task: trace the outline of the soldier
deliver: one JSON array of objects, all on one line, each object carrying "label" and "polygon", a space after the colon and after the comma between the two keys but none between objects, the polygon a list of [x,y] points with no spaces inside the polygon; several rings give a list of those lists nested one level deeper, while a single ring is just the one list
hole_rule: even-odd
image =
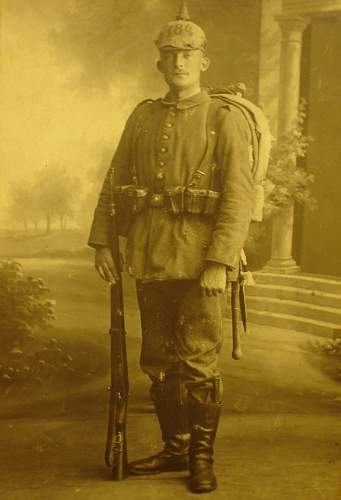
[{"label": "soldier", "polygon": [[120,233],[127,235],[126,264],[129,271],[136,279],[142,329],[141,369],[151,378],[151,395],[161,428],[164,447],[161,453],[130,463],[130,473],[137,475],[186,470],[190,470],[190,489],[196,493],[212,491],[217,485],[213,469],[213,449],[222,403],[222,382],[217,363],[222,342],[221,295],[225,292],[227,279],[235,279],[238,271],[240,253],[247,235],[254,197],[249,154],[250,130],[241,112],[221,101],[212,99],[200,85],[201,75],[210,66],[206,52],[206,36],[201,28],[189,20],[187,9],[183,4],[176,21],[169,22],[161,31],[156,41],[160,56],[157,66],[170,89],[165,98],[143,102],[136,107],[129,118],[101,191],[88,243],[96,249],[95,265],[101,277],[113,284],[118,277],[109,249],[111,240],[109,215],[111,196],[115,197]]}]

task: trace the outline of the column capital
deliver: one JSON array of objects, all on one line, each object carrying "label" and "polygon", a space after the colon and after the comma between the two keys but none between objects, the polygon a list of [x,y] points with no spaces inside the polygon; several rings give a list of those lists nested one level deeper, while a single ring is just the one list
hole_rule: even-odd
[{"label": "column capital", "polygon": [[309,24],[311,20],[307,17],[299,16],[293,16],[281,15],[276,17],[276,21],[277,21],[281,29],[282,33],[284,39],[297,40],[298,42],[301,38],[303,32]]}]

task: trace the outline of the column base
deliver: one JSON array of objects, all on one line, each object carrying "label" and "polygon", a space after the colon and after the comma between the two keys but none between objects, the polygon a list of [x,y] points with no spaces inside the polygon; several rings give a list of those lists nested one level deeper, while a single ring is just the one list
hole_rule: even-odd
[{"label": "column base", "polygon": [[271,258],[270,260],[262,270],[263,272],[276,273],[288,274],[292,274],[296,273],[300,271],[300,266],[297,265],[294,259],[281,259]]}]

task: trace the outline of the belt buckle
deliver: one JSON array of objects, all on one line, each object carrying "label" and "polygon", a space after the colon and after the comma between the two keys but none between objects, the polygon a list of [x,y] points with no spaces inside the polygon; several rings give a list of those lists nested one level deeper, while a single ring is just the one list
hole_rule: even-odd
[{"label": "belt buckle", "polygon": [[157,208],[157,207],[161,207],[163,204],[163,197],[161,194],[155,193],[151,195],[150,204],[150,206]]}]

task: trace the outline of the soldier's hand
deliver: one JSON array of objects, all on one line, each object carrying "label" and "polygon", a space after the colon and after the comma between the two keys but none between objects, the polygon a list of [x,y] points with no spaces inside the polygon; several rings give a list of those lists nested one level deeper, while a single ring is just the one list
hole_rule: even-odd
[{"label": "soldier's hand", "polygon": [[102,279],[112,284],[116,284],[119,277],[110,249],[107,247],[99,247],[96,249],[95,260],[95,266],[98,273]]},{"label": "soldier's hand", "polygon": [[202,290],[203,294],[209,297],[216,296],[224,292],[226,288],[226,266],[222,264],[212,262],[208,263],[205,269],[202,273],[200,279],[200,286]]}]

